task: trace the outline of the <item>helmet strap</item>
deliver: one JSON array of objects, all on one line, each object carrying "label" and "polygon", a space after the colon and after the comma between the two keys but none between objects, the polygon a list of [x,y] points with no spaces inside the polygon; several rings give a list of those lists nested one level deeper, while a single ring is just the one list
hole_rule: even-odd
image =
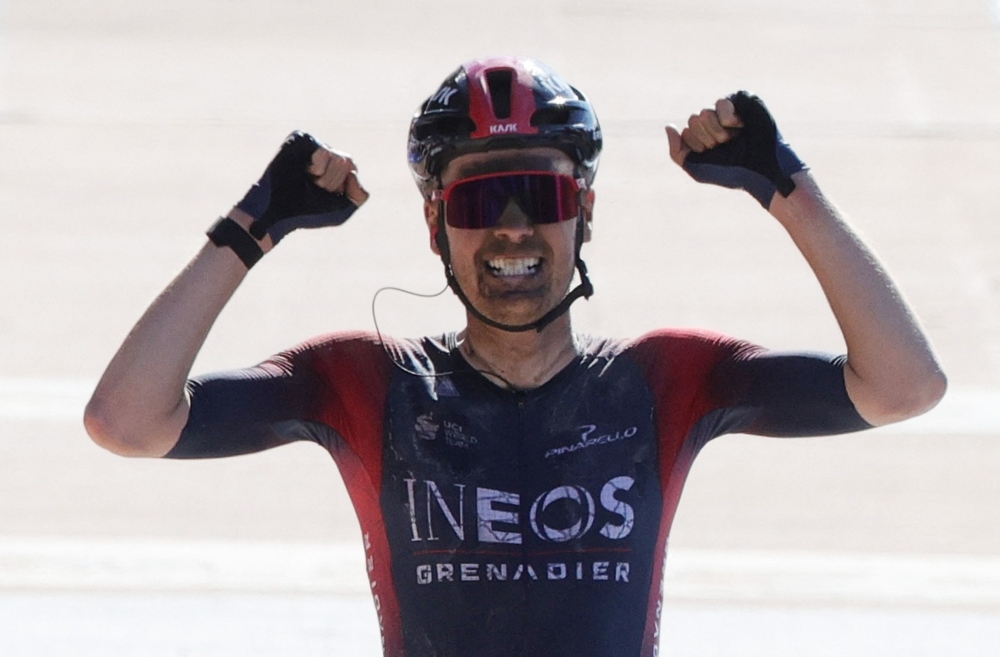
[{"label": "helmet strap", "polygon": [[[450,250],[444,223],[439,224],[435,238],[444,267],[447,283],[469,312],[478,320],[491,327],[508,332],[524,332],[532,330],[540,332],[556,319],[568,311],[571,304],[581,297],[589,299],[594,290],[587,273],[587,268],[580,255],[584,236],[584,221],[582,213],[577,220],[575,243],[575,265],[580,277],[580,283],[563,298],[560,303],[534,322],[523,324],[507,324],[495,321],[476,309],[462,289],[455,276],[451,265]],[[443,209],[438,215],[439,221],[443,222]]]}]

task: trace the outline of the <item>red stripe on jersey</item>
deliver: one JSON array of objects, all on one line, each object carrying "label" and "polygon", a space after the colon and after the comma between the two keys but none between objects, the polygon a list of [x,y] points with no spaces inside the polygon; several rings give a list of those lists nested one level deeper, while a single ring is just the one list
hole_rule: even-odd
[{"label": "red stripe on jersey", "polygon": [[663,585],[663,571],[670,528],[678,505],[683,485],[699,447],[688,440],[692,429],[705,415],[721,406],[723,402],[706,382],[712,381],[712,373],[720,363],[737,355],[751,345],[716,333],[700,331],[660,330],[644,335],[626,350],[636,359],[652,392],[656,409],[655,419],[659,436],[659,468],[663,493],[662,519],[656,547],[652,584],[648,601],[642,655],[655,655],[658,649]]},{"label": "red stripe on jersey", "polygon": [[374,337],[363,333],[345,333],[326,340],[315,352],[314,366],[323,386],[319,402],[319,420],[334,428],[344,440],[347,448],[333,449],[332,454],[344,480],[363,533],[367,571],[381,631],[384,656],[403,655],[402,627],[399,604],[393,579],[390,547],[380,504],[384,419],[384,409],[392,366],[383,348]]}]

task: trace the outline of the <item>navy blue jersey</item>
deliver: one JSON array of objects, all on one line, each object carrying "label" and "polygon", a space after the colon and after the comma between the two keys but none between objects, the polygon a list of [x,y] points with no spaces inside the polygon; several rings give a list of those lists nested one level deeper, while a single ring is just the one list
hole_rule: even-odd
[{"label": "navy blue jersey", "polygon": [[697,451],[711,438],[730,431],[785,436],[844,432],[867,427],[845,393],[842,359],[812,354],[775,354],[745,342],[706,332],[659,331],[631,341],[580,338],[581,355],[544,385],[526,392],[502,389],[471,368],[460,355],[453,337],[381,343],[369,334],[340,334],[317,339],[248,369],[191,380],[191,419],[169,457],[196,458],[247,453],[301,439],[317,441],[331,453],[343,474],[363,531],[370,580],[381,628],[386,657],[611,656],[655,655],[666,541],[684,481]]}]

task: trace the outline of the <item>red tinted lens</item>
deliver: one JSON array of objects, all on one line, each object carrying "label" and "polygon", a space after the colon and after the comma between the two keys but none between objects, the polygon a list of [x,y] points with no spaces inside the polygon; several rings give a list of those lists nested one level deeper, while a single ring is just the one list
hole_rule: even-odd
[{"label": "red tinted lens", "polygon": [[453,227],[468,229],[490,228],[496,226],[512,198],[534,224],[554,223],[575,218],[579,213],[578,185],[572,177],[546,172],[518,172],[493,174],[461,180],[447,187],[443,194],[447,224]]}]

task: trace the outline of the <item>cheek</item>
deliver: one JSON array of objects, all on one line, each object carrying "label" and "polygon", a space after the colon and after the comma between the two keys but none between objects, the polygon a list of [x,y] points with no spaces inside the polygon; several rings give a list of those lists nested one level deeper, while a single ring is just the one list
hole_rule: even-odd
[{"label": "cheek", "polygon": [[479,231],[453,229],[449,227],[445,227],[449,248],[453,263],[458,263],[472,260],[477,250],[482,245],[482,236],[478,235]]},{"label": "cheek", "polygon": [[575,261],[576,222],[568,221],[557,224],[543,225],[538,228],[551,249],[555,260],[560,263],[568,263],[572,267]]}]

